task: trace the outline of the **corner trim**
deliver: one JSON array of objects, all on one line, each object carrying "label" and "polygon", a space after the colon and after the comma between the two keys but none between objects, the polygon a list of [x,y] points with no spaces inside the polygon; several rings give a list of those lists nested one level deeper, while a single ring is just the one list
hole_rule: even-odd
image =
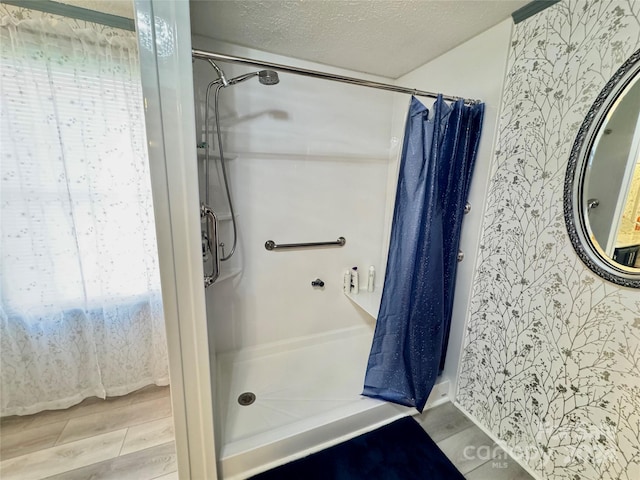
[{"label": "corner trim", "polygon": [[559,2],[561,0],[534,0],[517,10],[512,13],[512,17],[515,25],[527,19]]}]

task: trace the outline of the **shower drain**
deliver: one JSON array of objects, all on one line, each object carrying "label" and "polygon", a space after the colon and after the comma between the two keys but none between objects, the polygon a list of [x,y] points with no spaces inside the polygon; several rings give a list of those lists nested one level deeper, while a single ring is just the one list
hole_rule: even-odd
[{"label": "shower drain", "polygon": [[256,397],[254,393],[250,392],[245,392],[241,394],[240,394],[238,398],[238,403],[243,406],[247,406],[253,404],[256,399]]}]

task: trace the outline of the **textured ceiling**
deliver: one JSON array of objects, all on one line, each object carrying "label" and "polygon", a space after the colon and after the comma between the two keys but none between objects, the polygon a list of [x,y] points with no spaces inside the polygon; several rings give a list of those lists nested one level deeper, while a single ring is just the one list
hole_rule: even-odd
[{"label": "textured ceiling", "polygon": [[393,78],[403,75],[509,17],[513,11],[527,4],[531,0],[191,0],[191,17],[192,33],[269,52]]}]

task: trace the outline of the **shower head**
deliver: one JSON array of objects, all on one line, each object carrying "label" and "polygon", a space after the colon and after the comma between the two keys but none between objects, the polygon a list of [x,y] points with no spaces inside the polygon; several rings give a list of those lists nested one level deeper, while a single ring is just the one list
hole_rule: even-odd
[{"label": "shower head", "polygon": [[279,82],[278,74],[274,71],[268,70],[261,70],[263,71],[253,72],[241,75],[228,80],[228,85],[234,85],[254,77],[258,76],[260,83],[266,85],[273,85]]},{"label": "shower head", "polygon": [[[229,80],[228,81],[223,71],[212,59],[206,59],[218,75],[218,79],[214,80],[211,84],[220,84],[224,87],[228,87],[229,85],[233,85],[249,79],[257,75],[261,84],[266,85],[274,85],[279,83],[278,72],[271,70],[263,70],[240,75]],[[196,57],[192,57],[192,62],[195,61]]]},{"label": "shower head", "polygon": [[259,82],[265,85],[274,85],[279,83],[278,73],[274,71],[270,70],[263,70],[258,72]]}]

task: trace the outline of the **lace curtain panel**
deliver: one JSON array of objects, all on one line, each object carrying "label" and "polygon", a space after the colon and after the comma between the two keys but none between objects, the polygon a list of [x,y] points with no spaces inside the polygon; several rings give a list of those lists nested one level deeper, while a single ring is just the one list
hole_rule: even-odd
[{"label": "lace curtain panel", "polygon": [[119,396],[149,384],[168,385],[166,341],[160,292],[155,231],[145,139],[143,106],[135,33],[0,4],[1,146],[1,191],[0,415],[28,414],[47,409],[66,408],[90,396]]}]

